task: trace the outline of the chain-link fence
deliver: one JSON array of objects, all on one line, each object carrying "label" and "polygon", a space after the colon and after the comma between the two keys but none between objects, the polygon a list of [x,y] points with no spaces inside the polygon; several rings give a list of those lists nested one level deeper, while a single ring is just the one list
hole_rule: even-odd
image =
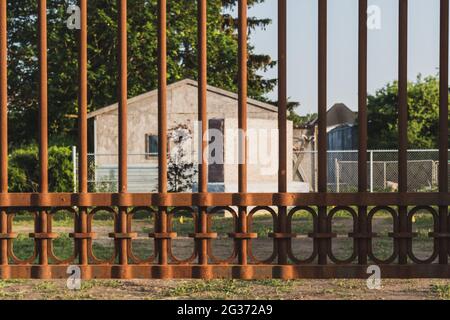
[{"label": "chain-link fence", "polygon": [[[409,150],[407,167],[408,177],[408,192],[432,192],[438,190],[439,150]],[[394,192],[398,190],[398,150],[370,150],[367,155],[368,163],[368,169],[367,173],[368,181],[367,189],[371,192]],[[328,188],[330,192],[356,192],[358,188],[358,151],[328,151]],[[88,154],[88,187],[90,192],[118,192],[118,156],[109,154]],[[156,192],[158,187],[158,166],[157,157],[150,154],[128,154],[128,192]],[[294,152],[293,164],[294,181],[305,183],[311,192],[317,192],[317,152],[311,151]],[[76,150],[74,148],[74,174],[78,179]],[[74,192],[77,190],[77,178],[75,180]]]},{"label": "chain-link fence", "polygon": [[[114,154],[88,154],[88,188],[89,192],[118,192],[118,155]],[[158,188],[158,170],[157,157],[151,154],[128,154],[128,191],[137,193],[142,192],[156,192]],[[74,172],[76,184],[73,188],[77,189],[78,183],[77,166],[74,164]],[[78,161],[77,154],[73,157]]]},{"label": "chain-link fence", "polygon": [[[408,150],[408,160],[407,164],[408,182],[408,192],[428,192],[437,191],[438,187],[439,157],[439,150]],[[398,150],[370,150],[367,155],[368,161],[368,172],[367,170],[368,184],[367,188],[371,192],[394,192],[398,190]],[[358,189],[358,151],[328,151],[328,188],[330,192],[356,192]],[[311,191],[317,191],[317,152],[311,151],[295,152],[293,161],[294,169],[294,179],[300,181],[308,183]]]}]

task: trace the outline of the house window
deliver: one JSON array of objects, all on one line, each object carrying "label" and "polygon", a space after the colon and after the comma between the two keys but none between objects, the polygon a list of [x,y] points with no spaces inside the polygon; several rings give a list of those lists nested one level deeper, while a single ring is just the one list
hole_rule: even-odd
[{"label": "house window", "polygon": [[147,133],[146,138],[145,150],[146,156],[147,158],[153,156],[157,156],[158,154],[158,136],[156,135],[148,135]]},{"label": "house window", "polygon": [[[208,169],[208,182],[213,183],[225,183],[224,160],[224,151],[225,153],[224,144],[224,119],[209,119],[209,128],[217,131],[221,133],[220,138],[219,144],[222,146],[222,150],[215,149],[214,152],[221,152],[221,160],[219,163],[215,163],[212,159],[209,160]],[[216,154],[210,154],[210,156],[219,156]],[[215,140],[219,137],[214,137]]]}]

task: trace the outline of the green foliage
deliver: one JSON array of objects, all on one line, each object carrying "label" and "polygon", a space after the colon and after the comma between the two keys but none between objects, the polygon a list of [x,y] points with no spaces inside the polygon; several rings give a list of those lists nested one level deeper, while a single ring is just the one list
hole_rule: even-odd
[{"label": "green foliage", "polygon": [[288,120],[292,121],[295,127],[297,128],[305,126],[313,120],[317,118],[317,113],[307,114],[303,116],[298,115],[295,111],[291,111],[289,117],[288,115]]},{"label": "green foliage", "polygon": [[[38,34],[36,18],[37,8],[37,0],[16,0],[8,2],[9,90],[10,124],[9,128],[11,141],[14,145],[19,145],[37,140],[38,124],[38,81],[39,77],[38,60]],[[71,4],[76,4],[76,0],[47,0],[48,16],[48,69],[49,133],[50,137],[69,137],[69,143],[75,143],[77,120],[78,67],[77,32],[66,27],[67,7]],[[117,46],[118,16],[116,0],[88,1],[88,54],[89,112],[117,102]],[[130,97],[138,95],[157,87],[157,0],[134,0],[128,2],[128,92]],[[237,21],[225,12],[236,6],[238,0],[208,0],[208,71],[210,84],[227,90],[237,92]],[[168,2],[168,29],[167,34],[168,58],[168,83],[188,78],[197,79],[197,1],[173,0]],[[263,101],[265,94],[271,91],[277,83],[275,79],[266,80],[259,74],[275,65],[270,56],[254,53],[254,49],[249,43],[249,96]],[[271,21],[267,19],[260,19],[249,17],[249,33],[256,28],[265,28]],[[254,0],[248,2],[251,7],[266,0]]]},{"label": "green foliage", "polygon": [[448,284],[444,284],[438,283],[440,284],[435,284],[431,285],[431,291],[436,294],[438,295],[439,299],[444,300],[450,300],[450,285]]},{"label": "green foliage", "polygon": [[[297,128],[301,127],[305,125],[312,120],[317,117],[317,114],[308,114],[304,116],[300,116],[296,111],[295,109],[299,107],[300,107],[300,103],[296,101],[288,101],[287,104],[288,120],[293,122],[294,127]],[[274,106],[278,106],[278,101],[266,101]]]},{"label": "green foliage", "polygon": [[[39,167],[38,148],[35,144],[21,148],[15,149],[11,154],[9,160],[9,186],[11,192],[37,192],[39,185]],[[49,192],[70,192],[73,188],[73,165],[71,157],[71,149],[68,147],[63,147],[51,146],[48,151]]]},{"label": "green foliage", "polygon": [[[419,75],[414,83],[408,83],[408,134],[409,148],[420,149],[426,149],[437,148],[438,138],[439,106],[439,80],[437,76],[431,76],[423,78]],[[388,84],[373,95],[368,97],[369,139],[369,148],[374,149],[393,149],[398,148],[398,82]]]}]

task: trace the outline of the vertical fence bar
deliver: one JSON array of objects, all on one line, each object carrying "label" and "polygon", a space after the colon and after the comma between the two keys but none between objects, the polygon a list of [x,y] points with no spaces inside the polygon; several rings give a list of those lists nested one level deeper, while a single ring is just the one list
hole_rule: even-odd
[{"label": "vertical fence bar", "polygon": [[[372,149],[370,152],[370,192],[373,193],[374,191],[374,152]],[[384,162],[384,166],[386,167],[386,162]],[[386,174],[386,169],[384,170],[385,174]],[[387,186],[383,187],[386,188],[386,187]]]},{"label": "vertical fence bar", "polygon": [[[119,67],[119,193],[123,194],[127,192],[127,157],[128,153],[127,146],[127,101],[128,97],[127,90],[127,0],[119,0],[119,20],[118,24],[119,28],[119,33],[118,37],[119,43],[118,53]],[[125,239],[116,240],[119,246],[119,263],[123,266],[128,265],[127,244],[129,240]],[[118,232],[123,234],[127,233],[127,207],[119,207],[119,215]]]},{"label": "vertical fence bar", "polygon": [[[358,155],[358,192],[366,194],[368,185],[367,172],[367,140],[368,136],[367,121],[367,0],[359,0],[359,31],[358,54],[358,127],[359,142]],[[359,264],[367,264],[368,244],[368,238],[366,237],[369,233],[367,221],[367,206],[359,206],[358,224],[360,233],[358,259]]]},{"label": "vertical fence bar", "polygon": [[[319,16],[318,21],[318,107],[318,193],[327,193],[327,136],[326,132],[327,124],[327,0],[319,0],[318,5]],[[323,234],[327,233],[327,207],[319,204],[318,213],[318,225],[319,233]],[[319,264],[327,264],[327,246],[329,239],[321,237],[318,241],[318,260]]]},{"label": "vertical fence bar", "polygon": [[[278,3],[278,117],[279,139],[279,153],[278,192],[281,193],[286,193],[287,191],[287,33],[287,5],[286,0],[279,0]],[[287,253],[288,239],[283,238],[278,241],[278,264],[287,264]],[[279,223],[278,227],[280,233],[287,233],[287,209],[284,205],[279,208]]]},{"label": "vertical fence bar", "polygon": [[[159,173],[158,179],[159,187],[159,193],[163,194],[167,193],[167,108],[167,42],[166,37],[167,11],[167,5],[166,0],[159,0],[158,3],[158,64],[158,127]],[[159,265],[166,265],[168,262],[168,243],[167,239],[160,238],[159,240],[154,239],[159,242],[158,247],[159,251],[158,258]],[[162,234],[167,233],[168,228],[167,213],[167,207],[159,207],[158,226],[158,231]]]},{"label": "vertical fence bar", "polygon": [[[82,194],[86,194],[88,191],[88,185],[87,181],[88,171],[87,146],[88,142],[87,133],[88,132],[87,125],[87,96],[88,92],[87,81],[88,83],[87,74],[87,0],[80,0],[80,18],[79,43],[79,102],[79,119],[78,148],[79,152],[78,161],[78,191]],[[78,232],[83,234],[87,233],[87,207],[79,207],[78,228]],[[88,260],[87,244],[88,239],[82,238],[79,241],[79,263],[82,265],[88,265]]]},{"label": "vertical fence bar", "polygon": [[73,193],[77,193],[78,188],[77,167],[77,148],[76,146],[72,146],[72,164],[73,182]]},{"label": "vertical fence bar", "polygon": [[[39,45],[39,159],[40,175],[39,192],[42,194],[48,194],[48,98],[47,57],[47,25],[46,0],[39,0],[38,7],[38,27],[39,33],[38,37]],[[48,266],[48,239],[44,236],[38,240],[39,258],[39,264],[42,266]],[[44,210],[40,210],[36,227],[36,233],[40,233],[44,234],[48,232],[48,213]],[[42,273],[39,277],[47,277],[46,272],[41,268]]]},{"label": "vertical fence bar", "polygon": [[[208,157],[206,153],[208,146],[208,138],[207,129],[208,125],[207,110],[207,0],[198,0],[198,65],[199,71],[198,102],[198,120],[201,127],[200,155],[199,172],[199,193],[208,193]],[[207,247],[208,243],[208,239],[201,239],[198,244],[199,254],[199,263],[203,265],[208,264]],[[208,232],[207,221],[207,207],[200,207],[199,224],[200,233],[206,234]]]},{"label": "vertical fence bar", "polygon": [[[247,83],[247,11],[247,0],[239,0],[238,5],[238,74],[239,81],[238,88],[238,126],[240,130],[239,141],[239,146],[238,191],[241,195],[247,192]],[[238,232],[245,234],[247,231],[247,208],[243,206],[239,206],[239,213]],[[247,247],[248,243],[247,239],[241,239],[239,242],[238,260],[240,265],[247,265]]]},{"label": "vertical fence bar", "polygon": [[336,192],[339,193],[340,193],[340,173],[339,162],[338,158],[335,158],[335,171],[336,179],[335,177],[336,188]]},{"label": "vertical fence bar", "polygon": [[[449,74],[448,68],[449,68],[448,58],[449,52],[449,0],[441,0],[440,3],[440,96],[439,119],[439,192],[444,193],[449,193],[448,184],[448,135],[449,137],[448,122],[449,117],[448,108],[448,94],[449,82],[448,78]],[[439,206],[439,232],[443,234],[448,233],[448,206]],[[439,239],[439,264],[448,264],[448,238],[444,238]]]},{"label": "vertical fence bar", "polygon": [[[7,0],[0,0],[0,192],[4,194],[8,193],[8,115],[7,110],[8,106],[7,87]],[[8,265],[8,257],[7,248],[8,240],[3,238],[0,241],[0,265],[4,266]],[[7,215],[6,208],[1,208],[0,213],[0,234],[7,234]],[[2,269],[0,272],[1,277],[5,276]]]},{"label": "vertical fence bar", "polygon": [[[407,180],[407,148],[408,140],[407,136],[408,124],[407,126],[408,116],[407,87],[407,71],[408,63],[407,59],[408,41],[408,0],[399,0],[399,60],[398,64],[399,70],[398,90],[399,110],[399,118],[398,122],[399,134],[398,174],[399,180],[399,193],[406,193],[408,189]],[[407,264],[407,249],[408,239],[404,238],[397,238],[399,243],[399,264]],[[407,206],[399,206],[399,231],[401,234],[407,232]]]}]

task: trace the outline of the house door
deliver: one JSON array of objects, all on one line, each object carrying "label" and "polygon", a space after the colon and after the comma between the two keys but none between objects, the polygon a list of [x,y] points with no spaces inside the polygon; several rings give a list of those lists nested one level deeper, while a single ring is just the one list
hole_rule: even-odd
[{"label": "house door", "polygon": [[[209,144],[214,143],[214,147],[209,155],[208,164],[208,182],[213,183],[224,183],[224,119],[209,119],[209,129],[218,134],[210,134],[210,139]],[[217,149],[218,145],[222,150]],[[216,141],[215,139],[221,139],[220,141]],[[221,151],[221,155],[216,154]],[[217,161],[220,157],[222,161]]]}]

